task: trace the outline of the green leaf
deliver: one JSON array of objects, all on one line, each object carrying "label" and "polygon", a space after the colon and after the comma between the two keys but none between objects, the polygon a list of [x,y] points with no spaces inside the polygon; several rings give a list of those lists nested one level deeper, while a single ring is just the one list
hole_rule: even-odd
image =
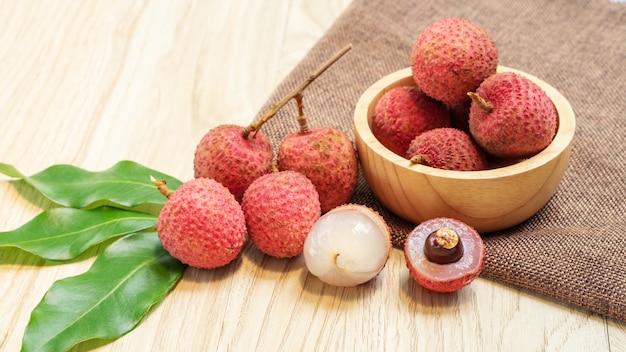
[{"label": "green leaf", "polygon": [[17,170],[14,166],[4,163],[0,163],[0,173],[2,173],[10,177],[17,178],[24,178],[25,176]]},{"label": "green leaf", "polygon": [[163,205],[167,199],[158,192],[150,177],[167,180],[170,189],[175,189],[182,183],[175,178],[152,169],[147,168],[133,161],[120,161],[107,170],[96,172],[88,171],[71,165],[63,164],[54,165],[30,177],[25,176],[14,167],[7,164],[0,164],[0,172],[10,177],[22,179],[52,201],[63,206],[77,208],[92,208],[107,205],[126,208],[131,208],[143,205]]},{"label": "green leaf", "polygon": [[153,215],[105,207],[89,210],[69,208],[53,208],[43,212],[19,228],[8,232],[0,232],[0,248],[7,247],[16,247],[48,260],[73,260],[93,246],[111,238],[143,230],[155,226],[157,216]]},{"label": "green leaf", "polygon": [[152,306],[164,298],[181,277],[186,267],[163,249],[155,231],[128,235],[111,244],[94,262],[91,268],[83,274],[56,281],[32,312],[25,333],[22,347],[22,351],[66,351],[78,343],[93,339],[115,339],[132,330],[144,317]]}]

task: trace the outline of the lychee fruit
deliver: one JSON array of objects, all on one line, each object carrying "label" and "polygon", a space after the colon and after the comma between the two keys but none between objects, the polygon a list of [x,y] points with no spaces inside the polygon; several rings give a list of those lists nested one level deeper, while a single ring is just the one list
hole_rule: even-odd
[{"label": "lychee fruit", "polygon": [[406,156],[413,164],[420,164],[440,169],[462,171],[476,171],[485,169],[487,166],[487,161],[484,154],[471,138],[469,134],[454,128],[437,128],[423,133],[414,138],[409,147]]},{"label": "lychee fruit", "polygon": [[165,249],[174,257],[184,263],[197,268],[211,269],[223,266],[234,260],[239,254],[246,239],[246,227],[244,214],[240,205],[230,191],[220,183],[212,179],[204,178],[197,178],[184,183],[172,193],[167,188],[164,181],[153,180],[161,192],[168,197],[158,217],[156,227],[158,235]]},{"label": "lychee fruit", "polygon": [[418,88],[414,86],[399,86],[385,92],[377,103],[372,118],[372,132],[384,146],[400,156],[404,156],[410,143],[418,134],[431,129],[450,126],[450,116],[445,106],[441,103],[427,96]]},{"label": "lychee fruit", "polygon": [[194,158],[194,178],[209,178],[214,179],[226,186],[240,203],[245,189],[257,178],[270,172],[273,152],[269,139],[260,131],[253,133],[246,132],[245,127],[227,124],[218,126],[208,131],[203,137],[196,148]]},{"label": "lychee fruit", "polygon": [[460,18],[446,18],[435,22],[426,27],[418,36],[411,51],[410,59],[413,77],[419,88],[429,96],[444,103],[448,106],[456,105],[468,101],[467,92],[474,91],[484,79],[495,73],[498,65],[498,51],[493,40],[487,32],[474,22]]},{"label": "lychee fruit", "polygon": [[544,90],[529,79],[519,74],[512,72],[500,72],[486,79],[478,88],[475,93],[468,93],[472,100],[469,119],[470,132],[475,141],[488,153],[494,156],[502,158],[522,158],[529,157],[539,152],[549,145],[555,136],[558,125],[558,114],[554,105]]},{"label": "lychee fruit", "polygon": [[483,241],[478,232],[470,226],[460,221],[449,218],[437,218],[422,222],[410,232],[405,241],[404,252],[406,264],[413,279],[420,285],[429,290],[439,292],[452,292],[460,289],[471,283],[480,273],[483,269],[486,253]]},{"label": "lychee fruit", "polygon": [[250,239],[259,250],[268,255],[279,258],[287,258],[299,255],[302,251],[305,239],[314,223],[321,216],[319,197],[315,187],[308,178],[299,172],[291,171],[280,171],[264,175],[254,181],[244,193],[242,204]]},{"label": "lychee fruit", "polygon": [[389,229],[383,218],[376,212],[366,206],[355,204],[347,204],[335,208],[325,214],[314,224],[305,240],[303,254],[306,266],[310,273],[317,277],[323,282],[336,286],[355,286],[369,281],[378,275],[384,267],[389,257],[392,246]]},{"label": "lychee fruit", "polygon": [[319,195],[322,214],[335,207],[347,203],[354,193],[356,187],[358,172],[358,163],[355,149],[350,138],[340,130],[331,127],[309,128],[305,117],[302,111],[302,95],[295,97],[298,103],[300,131],[289,134],[285,137],[279,146],[277,153],[277,163],[279,170],[290,170],[297,171],[308,177],[315,186]]},{"label": "lychee fruit", "polygon": [[231,125],[222,125],[214,128],[205,134],[196,148],[194,159],[194,174],[196,178],[204,177],[214,179],[223,184],[234,194],[236,199],[241,202],[245,190],[255,179],[270,172],[273,155],[273,150],[269,140],[259,129],[269,120],[286,104],[295,97],[301,100],[303,90],[352,48],[351,43],[337,52],[298,86],[293,89],[255,122],[246,127]]}]

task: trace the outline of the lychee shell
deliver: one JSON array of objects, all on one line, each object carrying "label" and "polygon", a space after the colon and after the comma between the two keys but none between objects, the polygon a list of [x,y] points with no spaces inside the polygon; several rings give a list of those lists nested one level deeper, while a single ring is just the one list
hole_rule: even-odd
[{"label": "lychee shell", "polygon": [[414,79],[418,87],[431,97],[442,102],[448,106],[452,106],[470,101],[466,92],[474,91],[483,80],[496,72],[498,63],[498,51],[493,40],[485,30],[475,23],[461,18],[445,18],[432,23],[419,34],[414,44],[410,57],[412,71]]},{"label": "lychee shell", "polygon": [[487,161],[483,153],[474,142],[468,134],[460,130],[453,128],[437,128],[423,133],[417,136],[411,143],[408,149],[406,157],[410,159],[417,155],[422,156],[425,160],[424,164],[436,168],[448,170],[465,171],[476,171],[485,169],[487,166]]},{"label": "lychee shell", "polygon": [[554,137],[558,126],[558,114],[552,102],[543,89],[530,80],[516,73],[510,72],[502,72],[494,75],[485,80],[476,91],[478,95],[492,104],[492,112],[487,112],[473,102],[470,109],[469,125],[471,134],[476,142],[489,154],[503,158],[522,158],[532,156],[548,146]]},{"label": "lychee shell", "polygon": [[255,133],[253,138],[244,139],[243,134],[244,128],[236,125],[220,125],[210,130],[203,137],[197,146],[194,157],[194,178],[202,177],[215,179],[228,188],[238,201],[242,199],[245,189],[258,177],[268,173],[271,169],[273,154],[272,148],[268,138],[260,131]]},{"label": "lychee shell", "polygon": [[297,256],[302,252],[305,239],[311,228],[321,215],[319,196],[314,186],[308,178],[299,172],[291,171],[282,171],[264,175],[254,181],[244,193],[242,204],[250,239],[259,250],[271,256],[279,258],[287,258]]},{"label": "lychee shell", "polygon": [[322,214],[337,206],[344,204],[349,201],[355,191],[358,172],[356,152],[350,138],[340,130],[333,128],[326,127],[324,128],[312,128],[307,133],[297,132],[287,135],[279,147],[277,154],[277,162],[279,170],[291,170],[300,172],[307,176],[315,186],[320,198]]},{"label": "lychee shell", "polygon": [[450,126],[450,116],[445,106],[441,103],[427,96],[418,88],[414,86],[400,86],[391,89],[382,95],[376,106],[372,119],[372,132],[383,145],[398,155],[404,156],[412,139],[422,132],[436,128]]},{"label": "lychee shell", "polygon": [[[482,238],[472,227],[457,220],[446,218],[437,218],[421,222],[406,238],[404,249],[405,260],[411,276],[418,284],[429,290],[439,292],[452,292],[458,290],[472,282],[483,270],[486,252]],[[456,231],[463,243],[464,253],[459,261],[448,264],[439,264],[431,262],[424,255],[424,243],[429,234],[443,227],[449,227]]]},{"label": "lychee shell", "polygon": [[226,187],[212,179],[198,178],[183,183],[168,199],[159,214],[156,227],[158,235],[164,247],[172,256],[193,267],[209,269],[220,267],[229,263],[237,257],[241,250],[246,238],[246,227],[244,215],[240,205]]}]

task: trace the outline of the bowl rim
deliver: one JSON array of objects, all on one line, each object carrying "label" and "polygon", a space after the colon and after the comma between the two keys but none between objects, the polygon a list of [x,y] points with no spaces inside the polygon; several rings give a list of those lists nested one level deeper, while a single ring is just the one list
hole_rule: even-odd
[{"label": "bowl rim", "polygon": [[362,94],[357,103],[354,113],[354,123],[356,133],[376,154],[399,167],[432,176],[444,178],[482,180],[492,179],[524,173],[542,166],[556,158],[569,147],[573,141],[576,125],[574,112],[568,100],[555,88],[546,82],[531,74],[499,64],[497,72],[513,72],[526,77],[542,88],[547,94],[556,108],[559,118],[558,128],[555,136],[549,145],[537,154],[531,157],[509,165],[478,171],[467,171],[445,170],[422,165],[411,165],[407,159],[395,153],[383,146],[373,134],[371,127],[371,118],[374,108],[372,102],[379,99],[385,92],[398,85],[403,85],[405,81],[413,84],[411,67],[407,67],[386,75],[374,83]]}]

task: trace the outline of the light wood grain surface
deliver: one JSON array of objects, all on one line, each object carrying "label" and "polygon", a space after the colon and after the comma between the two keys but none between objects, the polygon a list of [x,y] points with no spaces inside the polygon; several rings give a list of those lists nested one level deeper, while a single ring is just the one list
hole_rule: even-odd
[{"label": "light wood grain surface", "polygon": [[[15,165],[28,176],[54,164],[65,163],[100,171],[126,158],[186,180],[191,178],[194,146],[208,129],[222,123],[247,124],[282,79],[349,4],[348,0],[217,1],[213,0],[146,1],[132,0],[0,1],[0,161]],[[210,271],[188,269],[180,283],[162,303],[158,304],[135,330],[115,341],[86,343],[77,350],[136,351],[525,351],[626,351],[626,325],[480,278],[456,294],[435,294],[423,290],[410,279],[401,251],[394,250],[385,269],[374,281],[352,289],[326,286],[306,271],[301,257],[285,261],[269,258],[248,244],[237,264]],[[30,312],[55,280],[86,271],[94,257],[68,264],[54,266],[15,250],[1,249],[0,254],[0,351],[18,351]],[[0,184],[0,231],[15,229],[49,206],[26,189],[16,189],[3,175]]]}]

